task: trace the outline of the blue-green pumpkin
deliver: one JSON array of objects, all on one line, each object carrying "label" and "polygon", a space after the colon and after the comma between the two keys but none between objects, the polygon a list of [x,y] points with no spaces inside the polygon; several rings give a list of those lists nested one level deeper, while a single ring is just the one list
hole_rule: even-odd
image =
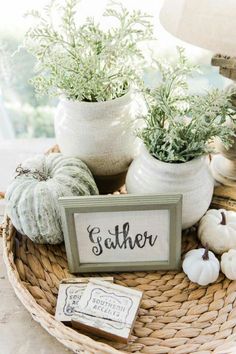
[{"label": "blue-green pumpkin", "polygon": [[39,155],[24,162],[17,170],[16,176],[6,191],[7,213],[18,232],[29,237],[33,241],[37,243],[43,243],[56,244],[63,241],[62,223],[58,198],[68,196],[85,196],[98,194],[98,190],[92,175],[87,166],[79,158],[73,157],[66,157],[59,153],[55,153],[48,155]]}]

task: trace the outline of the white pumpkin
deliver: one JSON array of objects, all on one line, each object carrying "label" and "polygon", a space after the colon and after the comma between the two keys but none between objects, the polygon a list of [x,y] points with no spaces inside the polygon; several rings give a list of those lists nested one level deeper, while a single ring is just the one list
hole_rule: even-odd
[{"label": "white pumpkin", "polygon": [[187,252],[184,258],[182,266],[184,272],[192,282],[197,283],[200,285],[204,286],[216,281],[219,275],[220,265],[218,260],[212,252],[207,250],[209,248],[204,249],[203,247],[199,249],[195,249]]},{"label": "white pumpkin", "polygon": [[223,209],[209,209],[203,217],[200,222],[198,230],[198,236],[203,246],[208,245],[209,249],[218,254],[221,254],[228,251],[229,249],[236,248],[236,212],[232,211],[228,211]]},{"label": "white pumpkin", "polygon": [[230,249],[230,250],[222,255],[221,260],[221,270],[225,275],[227,278],[232,280],[236,280],[236,250],[234,249]]},{"label": "white pumpkin", "polygon": [[73,157],[65,157],[61,154],[54,153],[47,156],[43,155],[39,155],[24,162],[17,170],[17,175],[8,188],[6,193],[7,209],[7,213],[11,219],[14,226],[20,233],[26,235],[32,240],[38,243],[46,243],[55,244],[63,241],[62,225],[58,198],[66,196],[78,196],[83,195],[98,194],[98,190],[92,175],[88,168],[79,158]]}]

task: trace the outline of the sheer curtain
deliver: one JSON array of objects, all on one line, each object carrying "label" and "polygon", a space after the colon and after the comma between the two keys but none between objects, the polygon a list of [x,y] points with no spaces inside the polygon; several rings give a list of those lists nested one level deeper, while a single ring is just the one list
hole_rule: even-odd
[{"label": "sheer curtain", "polygon": [[0,90],[0,140],[7,139],[13,139],[15,136],[13,128],[10,120],[5,109],[1,91],[1,88]]}]

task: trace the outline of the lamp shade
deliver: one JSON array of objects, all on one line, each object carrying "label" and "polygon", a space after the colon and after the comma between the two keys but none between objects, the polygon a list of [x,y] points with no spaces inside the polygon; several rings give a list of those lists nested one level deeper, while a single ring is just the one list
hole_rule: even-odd
[{"label": "lamp shade", "polygon": [[223,54],[232,56],[236,56],[236,0],[165,0],[160,13],[160,21],[166,30],[175,36],[187,42],[212,51]]}]

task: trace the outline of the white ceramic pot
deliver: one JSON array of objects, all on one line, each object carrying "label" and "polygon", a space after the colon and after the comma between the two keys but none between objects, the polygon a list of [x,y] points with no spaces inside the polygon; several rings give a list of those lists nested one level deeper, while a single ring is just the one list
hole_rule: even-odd
[{"label": "white ceramic pot", "polygon": [[168,163],[162,162],[151,156],[145,147],[142,146],[141,153],[132,163],[128,171],[126,179],[126,185],[128,193],[135,194],[141,193],[146,194],[174,194],[179,193],[183,195],[182,225],[183,229],[193,226],[204,214],[207,210],[211,202],[214,186],[214,180],[210,172],[209,165],[209,159],[206,157],[197,158],[185,163]]},{"label": "white ceramic pot", "polygon": [[76,155],[87,164],[95,176],[108,176],[117,175],[127,171],[128,167],[136,154],[139,146],[138,141],[134,134],[135,129],[134,124],[140,109],[136,94],[130,90],[127,94],[117,99],[100,102],[88,102],[72,101],[65,98],[61,98],[55,117],[55,130],[57,142],[62,153],[66,155]]}]

